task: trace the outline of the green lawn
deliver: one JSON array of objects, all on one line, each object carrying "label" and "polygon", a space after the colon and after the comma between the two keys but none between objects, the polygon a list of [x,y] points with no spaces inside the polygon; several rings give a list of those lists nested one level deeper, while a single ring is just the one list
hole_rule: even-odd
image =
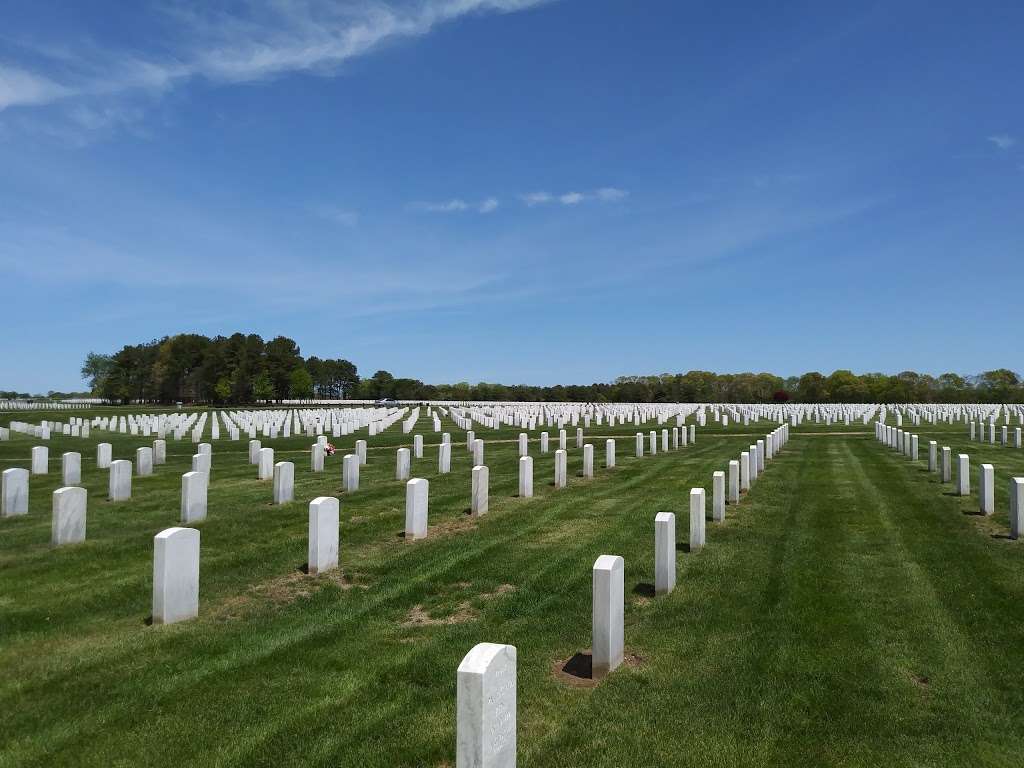
[{"label": "green lawn", "polygon": [[[342,438],[323,475],[309,472],[308,438],[267,441],[279,459],[296,461],[296,503],[273,507],[270,482],[258,482],[243,441],[215,441],[208,521],[201,523],[200,619],[166,627],[150,627],[153,534],[178,523],[180,475],[189,470],[193,445],[168,439],[168,463],[149,478],[133,478],[133,500],[115,505],[105,500],[107,473],[95,468],[95,443],[110,440],[119,459],[152,440],[94,432],[89,440],[55,436],[50,442],[50,475],[32,478],[29,516],[0,520],[0,765],[454,766],[455,667],[477,641],[518,646],[520,766],[1021,766],[1024,762],[1024,543],[1007,540],[1007,478],[1024,475],[1024,451],[969,442],[966,425],[921,425],[921,462],[916,465],[873,440],[873,426],[804,424],[723,524],[708,522],[707,547],[688,555],[688,490],[703,485],[710,509],[711,475],[776,424],[699,428],[696,445],[652,457],[633,459],[633,427],[592,427],[597,477],[586,482],[570,427],[569,488],[552,488],[554,452],[541,456],[534,432],[535,499],[518,499],[515,429],[477,429],[491,473],[490,513],[479,520],[468,516],[471,462],[462,431],[444,422],[454,441],[451,475],[436,475],[436,438],[425,417],[417,425],[429,445],[412,475],[430,479],[430,537],[417,543],[403,541],[404,484],[394,480],[395,446],[412,444],[397,426],[373,439],[358,493],[341,493],[340,460],[359,435]],[[626,562],[626,646],[633,660],[595,687],[568,684],[556,673],[564,660],[589,647],[591,566],[599,554],[621,554]],[[86,544],[50,549],[50,493],[60,485],[60,453],[81,450],[89,504]],[[971,455],[973,492],[981,462],[995,464],[997,513],[989,519],[973,515],[978,498],[957,498],[926,471],[929,438]],[[341,572],[316,578],[305,576],[308,501],[320,494],[341,497]],[[654,519],[659,510],[677,513],[678,589],[667,597],[652,598]],[[0,446],[0,469],[28,465],[34,439],[15,434]],[[604,435],[618,438],[618,468],[604,470]],[[0,414],[0,422],[41,419],[33,414]]]}]

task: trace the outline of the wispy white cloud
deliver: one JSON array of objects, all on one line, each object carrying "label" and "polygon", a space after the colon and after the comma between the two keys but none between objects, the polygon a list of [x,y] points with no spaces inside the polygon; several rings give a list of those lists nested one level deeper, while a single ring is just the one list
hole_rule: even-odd
[{"label": "wispy white cloud", "polygon": [[73,91],[43,76],[14,67],[0,65],[0,111],[13,106],[32,106],[45,104],[66,97]]},{"label": "wispy white cloud", "polygon": [[557,201],[564,206],[575,206],[588,201],[611,202],[617,202],[626,198],[629,193],[625,190],[613,187],[603,187],[591,192],[570,191],[557,196],[545,191],[538,191],[523,194],[519,196],[520,200],[529,207],[549,204]]},{"label": "wispy white cloud", "polygon": [[414,2],[369,0],[340,3],[333,0],[270,0],[240,4],[230,12],[210,3],[191,8],[173,4],[164,8],[170,27],[164,54],[144,56],[132,51],[81,45],[75,48],[46,43],[31,46],[36,57],[50,61],[58,75],[0,64],[0,108],[40,106],[67,99],[109,98],[137,91],[161,92],[198,77],[217,83],[252,82],[291,72],[333,74],[348,61],[367,54],[389,42],[424,36],[439,26],[468,15],[518,12],[550,0],[418,0]]},{"label": "wispy white cloud", "polygon": [[628,192],[624,190],[612,187],[604,187],[596,191],[595,195],[598,200],[606,202],[614,202],[619,201],[628,196]]},{"label": "wispy white cloud", "polygon": [[455,213],[473,211],[484,214],[490,213],[496,210],[500,204],[498,199],[490,197],[478,202],[468,202],[460,198],[456,198],[440,202],[418,202],[411,204],[410,208],[419,211],[433,213]]},{"label": "wispy white cloud", "polygon": [[520,195],[520,198],[527,206],[532,207],[548,203],[553,201],[553,196],[547,192],[540,191],[536,192],[532,192]]},{"label": "wispy white cloud", "polygon": [[1016,139],[1008,134],[998,134],[996,135],[988,136],[987,140],[997,147],[1000,150],[1004,151],[1009,149],[1016,144]]},{"label": "wispy white cloud", "polygon": [[350,209],[327,205],[323,205],[314,207],[314,212],[319,216],[324,219],[348,228],[353,228],[357,226],[359,221],[359,216],[358,212]]}]

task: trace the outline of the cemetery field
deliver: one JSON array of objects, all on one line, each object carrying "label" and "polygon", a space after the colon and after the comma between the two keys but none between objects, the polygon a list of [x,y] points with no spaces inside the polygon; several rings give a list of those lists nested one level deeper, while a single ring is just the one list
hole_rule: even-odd
[{"label": "cemetery field", "polygon": [[[398,430],[328,439],[339,448],[322,473],[310,472],[310,437],[275,438],[275,459],[295,462],[295,502],[273,506],[270,486],[248,461],[247,439],[213,441],[207,519],[192,526],[201,531],[199,617],[172,625],[152,626],[153,536],[178,523],[182,474],[191,470],[194,444],[167,438],[167,461],[149,477],[133,477],[131,501],[107,501],[108,472],[96,468],[96,443],[110,442],[115,458],[130,458],[153,438],[96,431],[88,438],[50,437],[48,475],[32,475],[28,515],[0,519],[0,766],[455,766],[456,668],[472,646],[483,641],[514,645],[518,656],[518,760],[520,766],[1019,766],[1024,763],[1024,542],[1008,539],[1008,480],[1024,475],[1024,450],[970,441],[964,424],[920,425],[921,462],[911,461],[875,440],[874,425],[802,424],[721,524],[707,520],[707,543],[699,553],[688,552],[689,490],[704,487],[711,510],[712,476],[778,423],[698,427],[694,445],[635,458],[633,425],[590,427],[584,437],[595,446],[595,478],[585,480],[574,428],[568,430],[568,488],[552,486],[557,428],[547,455],[530,432],[535,497],[518,499],[518,428],[478,429],[490,474],[489,512],[469,515],[471,459],[463,430],[444,420],[453,442],[451,473],[437,473],[438,436],[424,416],[408,436]],[[625,560],[625,664],[598,683],[576,673],[591,642],[592,565],[604,553]],[[63,451],[80,451],[88,503],[86,542],[51,548],[51,493],[60,486]],[[308,502],[320,495],[340,498],[339,571],[307,576]],[[395,450],[412,444],[412,433],[425,435],[424,458],[412,460],[412,476],[429,479],[429,535],[423,540],[405,541],[405,481],[395,480]],[[654,595],[654,518],[659,511],[676,513],[677,586],[669,595]],[[929,439],[971,456],[971,496],[959,497],[927,467]],[[28,466],[37,438],[14,432],[0,446],[0,470]],[[342,488],[341,459],[361,437],[370,443],[357,492]],[[995,466],[995,515],[979,516],[976,473],[983,462]],[[604,441],[617,439],[617,467],[604,468]],[[67,417],[36,412],[31,419]]]}]

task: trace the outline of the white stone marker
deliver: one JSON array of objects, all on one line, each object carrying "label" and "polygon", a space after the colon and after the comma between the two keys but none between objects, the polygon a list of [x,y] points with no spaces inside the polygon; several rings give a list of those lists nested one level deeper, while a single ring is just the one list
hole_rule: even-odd
[{"label": "white stone marker", "polygon": [[1015,540],[1019,538],[1024,527],[1024,477],[1016,477],[1010,479],[1009,508],[1010,512],[1009,516],[1010,534],[1010,538]]},{"label": "white stone marker", "polygon": [[490,643],[479,643],[464,657],[457,670],[457,709],[456,768],[515,768],[517,748],[517,654],[515,646]]},{"label": "white stone marker", "polygon": [[427,534],[428,512],[428,492],[429,484],[427,479],[418,478],[409,480],[406,485],[406,507],[405,536],[406,540],[412,540],[424,538]]},{"label": "white stone marker", "polygon": [[729,465],[729,489],[728,504],[738,504],[740,499],[740,462],[737,460],[730,460]]},{"label": "white stone marker", "polygon": [[250,465],[259,465],[259,452],[262,448],[261,440],[249,440],[248,446],[249,450],[249,461]]},{"label": "white stone marker", "polygon": [[0,517],[11,517],[28,513],[29,478],[29,470],[22,468],[10,468],[2,471],[2,489],[0,489]]},{"label": "white stone marker", "polygon": [[98,469],[105,469],[109,468],[112,458],[112,445],[109,443],[99,443],[97,446],[96,461]]},{"label": "white stone marker", "polygon": [[487,513],[489,504],[489,468],[483,465],[473,466],[471,473],[471,514],[474,516],[479,516]]},{"label": "white stone marker", "polygon": [[208,475],[203,471],[192,471],[182,474],[181,491],[181,501],[180,516],[182,524],[203,521],[207,517]]},{"label": "white stone marker", "polygon": [[589,443],[583,446],[583,478],[592,479],[594,475],[593,445]]},{"label": "white stone marker", "polygon": [[951,451],[950,447],[943,447],[941,455],[941,483],[947,483],[951,482]]},{"label": "white stone marker", "polygon": [[528,437],[527,433],[520,433],[518,437],[518,448],[519,456],[522,457],[528,455]]},{"label": "white stone marker", "polygon": [[192,471],[205,473],[209,479],[212,458],[211,454],[201,453],[193,454],[192,461]]},{"label": "white stone marker", "polygon": [[691,424],[689,427],[689,444],[695,444],[696,430],[695,432],[696,426]]},{"label": "white stone marker", "polygon": [[403,481],[410,479],[411,467],[411,454],[409,448],[398,448],[396,455],[396,480]]},{"label": "white stone marker", "polygon": [[334,497],[316,497],[309,505],[307,574],[316,575],[337,568],[339,559],[340,501]]},{"label": "white stone marker", "polygon": [[423,459],[423,452],[424,440],[422,435],[414,435],[413,442],[413,457],[419,459]]},{"label": "white stone marker", "polygon": [[522,456],[519,460],[519,482],[518,495],[522,498],[531,498],[533,495],[533,458],[529,456]]},{"label": "white stone marker", "polygon": [[439,445],[438,460],[438,472],[441,474],[449,473],[451,468],[451,443],[443,443]]},{"label": "white stone marker", "polygon": [[132,473],[132,462],[125,460],[116,460],[111,462],[109,469],[109,481],[108,485],[109,493],[109,499],[112,501],[123,501],[131,498]]},{"label": "white stone marker", "polygon": [[937,442],[932,439],[929,443],[929,461],[928,466],[929,472],[936,472],[938,468],[937,453]]},{"label": "white stone marker", "polygon": [[154,538],[153,594],[152,619],[154,625],[168,624],[193,618],[198,616],[200,531],[191,528],[172,527],[157,534]]},{"label": "white stone marker", "polygon": [[290,462],[278,462],[274,465],[273,480],[273,503],[279,505],[289,503],[294,500],[294,463]]},{"label": "white stone marker", "polygon": [[325,454],[324,447],[319,442],[311,445],[310,464],[310,470],[314,473],[319,473],[324,471]]},{"label": "white stone marker", "polygon": [[343,457],[342,467],[343,481],[343,485],[346,492],[353,492],[358,490],[359,486],[359,457],[355,454],[348,454]]},{"label": "white stone marker", "polygon": [[166,441],[162,439],[158,439],[153,441],[152,449],[153,463],[155,465],[166,465]]},{"label": "white stone marker", "polygon": [[567,435],[565,429],[559,429],[559,449],[566,450],[567,446],[566,439]]},{"label": "white stone marker", "polygon": [[674,589],[676,581],[676,550],[675,527],[675,514],[666,512],[658,512],[655,518],[655,595],[669,594]]},{"label": "white stone marker", "polygon": [[474,466],[481,466],[484,462],[484,441],[478,438],[473,441],[472,448],[472,460]]},{"label": "white stone marker", "polygon": [[540,436],[540,452],[544,454],[548,453],[549,449],[549,434],[546,432],[542,432]]},{"label": "white stone marker", "polygon": [[86,536],[86,520],[87,490],[81,487],[65,487],[53,491],[52,505],[51,546],[59,546],[84,542]]},{"label": "white stone marker", "polygon": [[910,459],[915,462],[919,461],[919,436],[915,434],[911,435],[910,448]]},{"label": "white stone marker", "polygon": [[577,428],[576,433],[576,448],[580,448],[583,447],[583,428]]},{"label": "white stone marker", "polygon": [[554,478],[554,484],[556,488],[562,488],[566,487],[567,481],[567,454],[566,450],[560,449],[555,451]]},{"label": "white stone marker", "polygon": [[605,464],[606,469],[615,467],[616,461],[616,445],[614,439],[606,439]]},{"label": "white stone marker", "polygon": [[260,448],[258,455],[258,480],[269,480],[273,477],[274,467],[274,449],[270,448]]},{"label": "white stone marker", "polygon": [[34,475],[41,475],[48,474],[48,447],[44,446],[36,446],[31,449],[31,473]]},{"label": "white stone marker", "polygon": [[644,449],[644,439],[642,433],[638,432],[636,434],[636,450],[635,454],[637,458],[643,457]]},{"label": "white stone marker", "polygon": [[763,439],[756,441],[757,467],[757,475],[759,476],[765,470],[765,443]]},{"label": "white stone marker", "polygon": [[713,474],[713,510],[712,514],[714,522],[724,522],[725,516],[725,471],[715,471]]},{"label": "white stone marker", "polygon": [[621,556],[601,555],[596,560],[592,570],[592,679],[600,679],[618,667],[624,658],[624,561]]},{"label": "white stone marker", "polygon": [[153,456],[151,447],[141,447],[136,450],[136,471],[139,476],[149,476],[153,474]]},{"label": "white stone marker", "polygon": [[981,464],[979,474],[979,511],[984,515],[991,515],[994,511],[994,468],[992,464]]},{"label": "white stone marker", "polygon": [[1015,429],[1015,438],[1014,442],[1015,448],[1022,448],[1024,437],[1022,437],[1022,428],[1019,427]]},{"label": "white stone marker", "polygon": [[471,452],[473,448],[473,443],[475,439],[475,430],[468,430],[466,433],[466,446],[467,450]]},{"label": "white stone marker", "polygon": [[662,452],[668,452],[669,448],[669,434],[667,429],[662,429],[661,434],[661,448]]},{"label": "white stone marker", "polygon": [[62,482],[64,486],[75,486],[81,484],[81,454],[76,452],[67,452],[62,455]]},{"label": "white stone marker", "polygon": [[706,509],[706,496],[703,488],[693,488],[690,492],[690,553],[697,553],[703,548],[705,541]]},{"label": "white stone marker", "polygon": [[367,441],[363,439],[357,440],[355,446],[356,454],[359,458],[360,465],[365,465],[367,462]]},{"label": "white stone marker", "polygon": [[962,496],[966,496],[970,494],[970,484],[969,473],[970,463],[968,454],[958,454],[958,461],[957,490],[957,495]]},{"label": "white stone marker", "polygon": [[750,456],[749,452],[742,452],[740,458],[740,475],[741,491],[750,491]]},{"label": "white stone marker", "polygon": [[657,432],[653,430],[649,432],[649,451],[652,456],[657,454]]}]

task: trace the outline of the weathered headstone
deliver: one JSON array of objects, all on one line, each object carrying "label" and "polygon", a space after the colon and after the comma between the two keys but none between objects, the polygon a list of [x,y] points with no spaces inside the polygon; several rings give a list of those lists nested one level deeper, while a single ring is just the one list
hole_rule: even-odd
[{"label": "weathered headstone", "polygon": [[406,487],[406,504],[405,537],[407,541],[426,537],[428,528],[428,493],[429,485],[428,480],[420,478],[408,480]]},{"label": "weathered headstone", "polygon": [[396,455],[396,480],[405,481],[410,478],[411,468],[411,454],[409,448],[398,448]]},{"label": "weathered headstone", "polygon": [[613,468],[616,464],[616,445],[614,439],[606,439],[605,464],[606,468]]},{"label": "weathered headstone", "polygon": [[979,474],[979,511],[984,515],[991,515],[994,511],[994,468],[992,464],[981,464]]},{"label": "weathered headstone", "polygon": [[198,613],[200,532],[193,528],[172,527],[157,534],[154,538],[153,594],[152,620],[155,625],[168,624],[197,617]]},{"label": "weathered headstone", "polygon": [[358,490],[359,486],[359,479],[360,467],[358,454],[348,454],[343,457],[342,467],[343,481],[343,486],[346,492],[353,492]]},{"label": "weathered headstone", "polygon": [[533,496],[533,458],[529,456],[522,456],[519,460],[519,476],[518,495],[523,498],[529,498]]},{"label": "weathered headstone", "polygon": [[689,541],[691,553],[699,552],[705,544],[706,507],[705,492],[703,488],[693,488],[690,492],[690,532]]},{"label": "weathered headstone", "polygon": [[725,516],[725,471],[715,471],[713,474],[713,509],[712,514],[714,522],[724,522]]},{"label": "weathered headstone", "polygon": [[52,505],[51,545],[59,546],[83,542],[86,537],[86,522],[87,492],[85,488],[79,487],[62,487],[53,492]]},{"label": "weathered headstone", "polygon": [[263,481],[272,479],[274,471],[274,449],[270,448],[260,448],[258,455],[258,479]]},{"label": "weathered headstone", "polygon": [[487,513],[489,504],[489,468],[484,465],[479,465],[472,468],[471,477],[471,514],[475,516],[479,516]]},{"label": "weathered headstone", "polygon": [[108,469],[112,459],[112,445],[109,443],[98,443],[96,449],[96,463],[98,469]]},{"label": "weathered headstone", "polygon": [[141,447],[136,450],[136,471],[139,477],[153,475],[153,456],[151,447]]},{"label": "weathered headstone", "polygon": [[600,555],[592,568],[592,678],[600,679],[618,667],[624,659],[624,562],[622,557],[610,555]]},{"label": "weathered headstone", "polygon": [[0,489],[0,517],[10,517],[28,514],[29,480],[30,471],[23,468],[8,468],[2,472],[2,489]]},{"label": "weathered headstone", "polygon": [[308,532],[308,551],[307,574],[316,575],[337,568],[339,559],[339,547],[340,511],[339,499],[332,497],[316,497],[309,505]]},{"label": "weathered headstone", "polygon": [[108,486],[110,501],[123,501],[131,498],[132,475],[132,462],[125,460],[113,460],[109,467],[109,481]]},{"label": "weathered headstone", "polygon": [[567,451],[559,448],[555,453],[554,476],[554,484],[556,488],[562,488],[566,487],[567,481]]},{"label": "weathered headstone", "polygon": [[655,594],[668,594],[674,589],[676,581],[676,550],[675,527],[675,514],[667,512],[658,512],[655,518]]},{"label": "weathered headstone", "polygon": [[583,477],[589,479],[593,479],[594,473],[593,445],[589,443],[583,446]]},{"label": "weathered headstone", "polygon": [[1010,512],[1009,516],[1010,538],[1015,540],[1019,538],[1024,530],[1024,477],[1015,477],[1010,479],[1009,508]]},{"label": "weathered headstone", "polygon": [[439,445],[438,460],[438,472],[441,474],[449,473],[451,468],[451,443],[443,443]]},{"label": "weathered headstone", "polygon": [[203,471],[192,471],[183,474],[181,484],[181,500],[180,519],[183,524],[198,522],[203,520],[207,517],[208,475]]},{"label": "weathered headstone", "polygon": [[62,455],[62,482],[64,486],[75,486],[81,484],[81,454],[76,452],[67,452]]},{"label": "weathered headstone", "polygon": [[970,466],[969,456],[966,454],[958,454],[958,460],[957,483],[957,495],[962,496],[968,496],[970,493],[970,480],[969,476]]},{"label": "weathered headstone", "polygon": [[729,495],[728,500],[729,504],[738,504],[740,497],[740,462],[737,460],[730,460],[729,465]]},{"label": "weathered headstone", "polygon": [[479,643],[464,657],[457,670],[457,705],[456,768],[515,768],[517,751],[517,654],[515,646],[490,643]]},{"label": "weathered headstone", "polygon": [[274,465],[273,478],[273,503],[277,505],[289,503],[294,500],[294,463],[290,462],[278,462]]},{"label": "weathered headstone", "polygon": [[162,439],[153,440],[152,449],[153,465],[166,465],[166,441]]},{"label": "weathered headstone", "polygon": [[48,447],[44,446],[36,446],[31,449],[31,473],[34,475],[41,475],[48,474]]}]

